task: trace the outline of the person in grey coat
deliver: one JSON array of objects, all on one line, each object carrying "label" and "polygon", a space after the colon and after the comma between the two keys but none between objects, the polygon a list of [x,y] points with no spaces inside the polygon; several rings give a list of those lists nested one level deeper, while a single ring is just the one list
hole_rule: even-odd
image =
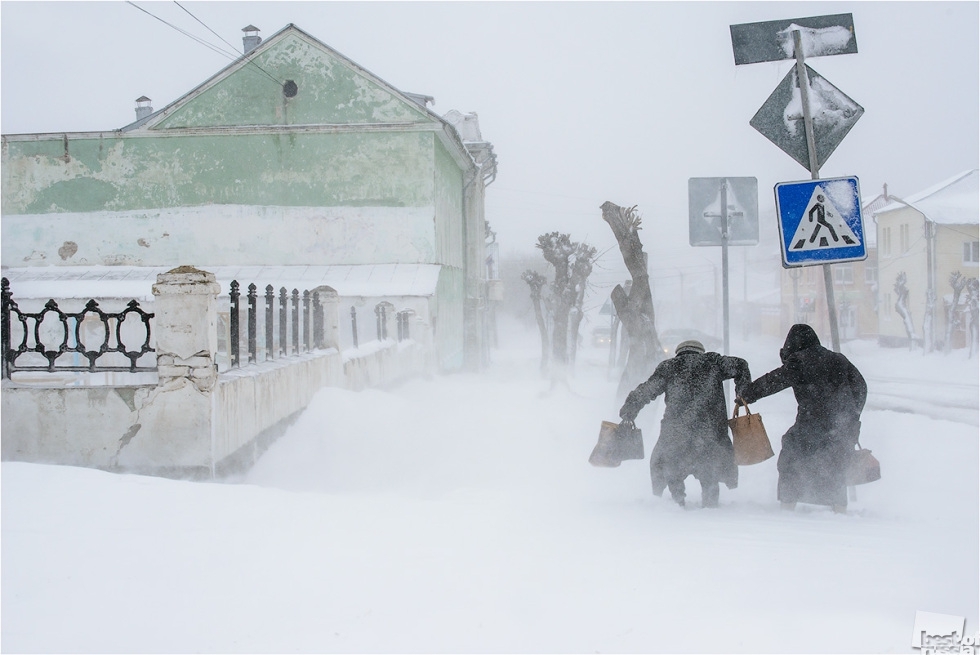
[{"label": "person in grey coat", "polygon": [[685,480],[690,474],[700,481],[702,491],[702,506],[718,507],[720,481],[730,489],[737,487],[738,473],[732,442],[728,434],[727,411],[723,385],[724,380],[735,379],[736,394],[752,380],[748,365],[744,359],[704,351],[704,347],[699,341],[685,341],[677,346],[674,357],[660,363],[648,380],[642,383],[628,395],[620,411],[622,421],[632,423],[642,408],[662,394],[665,398],[665,409],[658,440],[652,451],[650,465],[653,493],[659,497],[667,487],[673,499],[681,506],[685,506]]},{"label": "person in grey coat", "polygon": [[792,388],[798,404],[796,421],[783,436],[777,466],[779,473],[777,495],[784,509],[793,510],[798,502],[829,505],[838,513],[846,510],[846,467],[859,436],[860,418],[867,396],[867,384],[857,368],[842,354],[831,351],[822,346],[814,329],[806,324],[796,324],[790,328],[780,355],[782,365],[746,386],[740,393],[743,400],[750,403],[788,388]]}]

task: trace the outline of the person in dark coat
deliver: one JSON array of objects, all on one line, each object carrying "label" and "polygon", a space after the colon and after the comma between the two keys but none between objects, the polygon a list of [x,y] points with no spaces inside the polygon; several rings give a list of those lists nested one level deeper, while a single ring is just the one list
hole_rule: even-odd
[{"label": "person in dark coat", "polygon": [[650,378],[639,385],[628,395],[619,413],[624,422],[633,422],[642,408],[661,394],[665,396],[665,409],[658,440],[652,452],[650,464],[653,493],[659,497],[667,487],[672,497],[681,506],[685,505],[685,479],[691,474],[701,482],[703,507],[718,507],[719,483],[724,482],[729,489],[737,488],[738,474],[732,442],[728,435],[727,415],[723,381],[734,378],[737,393],[752,380],[747,362],[743,359],[706,351],[699,341],[685,341],[677,346],[674,357],[660,363]]},{"label": "person in dark coat", "polygon": [[834,511],[843,512],[847,504],[845,476],[850,454],[859,438],[860,418],[867,396],[866,382],[858,370],[844,355],[829,350],[822,346],[815,331],[809,325],[797,324],[790,328],[780,355],[782,365],[749,384],[739,394],[743,400],[750,403],[791,387],[798,403],[796,421],[783,436],[777,467],[779,473],[777,495],[785,509],[794,509],[798,502],[833,506]]}]

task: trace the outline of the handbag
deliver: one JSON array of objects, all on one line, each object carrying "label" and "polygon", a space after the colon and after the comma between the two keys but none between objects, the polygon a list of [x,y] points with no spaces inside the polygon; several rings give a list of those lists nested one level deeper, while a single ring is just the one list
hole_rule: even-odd
[{"label": "handbag", "polygon": [[[745,401],[738,397],[735,402],[735,406],[732,418],[728,421],[733,437],[734,456],[737,464],[743,466],[759,463],[775,456],[761,417],[758,413],[753,414]],[[747,412],[744,416],[738,416],[739,407],[744,407]]]},{"label": "handbag", "polygon": [[872,482],[881,478],[880,466],[880,462],[875,458],[870,450],[862,448],[858,441],[857,448],[850,453],[846,475],[846,486],[853,486]]},{"label": "handbag", "polygon": [[644,451],[641,430],[631,422],[624,421],[619,424],[607,421],[602,421],[598,441],[589,458],[589,463],[598,467],[618,467],[622,461],[632,459],[644,459]]}]

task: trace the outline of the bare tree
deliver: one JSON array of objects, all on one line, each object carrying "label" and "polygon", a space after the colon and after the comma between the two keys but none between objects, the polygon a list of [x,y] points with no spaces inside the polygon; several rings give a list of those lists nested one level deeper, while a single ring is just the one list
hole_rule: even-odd
[{"label": "bare tree", "polygon": [[579,243],[573,257],[570,274],[570,289],[574,296],[572,303],[570,333],[570,361],[573,367],[576,361],[580,325],[584,317],[584,301],[587,288],[587,281],[592,272],[597,251],[596,248],[583,243]]},{"label": "bare tree", "polygon": [[935,340],[933,326],[935,310],[936,295],[934,289],[928,288],[926,292],[925,308],[923,320],[923,345],[924,353],[931,353],[935,348]]},{"label": "bare tree", "polygon": [[545,276],[533,270],[528,269],[520,276],[528,285],[530,289],[531,298],[538,327],[540,332],[542,352],[541,365],[541,370],[542,374],[546,372],[548,368],[549,358],[549,342],[547,326],[542,306],[542,291],[547,282]]},{"label": "bare tree", "polygon": [[953,333],[959,324],[959,318],[958,311],[959,299],[963,290],[967,284],[967,279],[959,271],[955,271],[950,275],[949,282],[953,290],[952,302],[946,308],[946,330],[945,339],[943,347],[944,354],[950,353]]},{"label": "bare tree", "polygon": [[907,281],[907,276],[904,271],[897,274],[894,289],[896,296],[895,311],[901,316],[909,341],[909,345],[910,351],[917,338],[908,305],[908,301],[909,291],[906,285]]},{"label": "bare tree", "polygon": [[602,217],[609,225],[618,243],[626,266],[632,278],[632,283],[628,292],[620,285],[616,285],[610,297],[629,340],[629,352],[618,388],[618,396],[623,397],[633,388],[648,377],[662,358],[662,349],[655,325],[655,316],[647,266],[647,258],[638,235],[642,219],[636,212],[636,207],[624,208],[608,201],[601,206]]},{"label": "bare tree", "polygon": [[553,311],[553,319],[551,341],[551,371],[553,383],[567,381],[569,366],[574,356],[574,347],[570,349],[569,344],[576,344],[578,337],[578,328],[581,321],[582,305],[588,277],[591,273],[596,252],[595,248],[586,244],[571,241],[570,235],[557,232],[553,232],[539,236],[537,245],[544,257],[553,267],[555,276],[550,288]]},{"label": "bare tree", "polygon": [[969,358],[973,358],[978,342],[980,327],[980,311],[977,310],[980,305],[980,281],[975,277],[968,280],[966,289],[967,291],[966,302],[970,316],[968,333],[970,341],[969,352]]}]

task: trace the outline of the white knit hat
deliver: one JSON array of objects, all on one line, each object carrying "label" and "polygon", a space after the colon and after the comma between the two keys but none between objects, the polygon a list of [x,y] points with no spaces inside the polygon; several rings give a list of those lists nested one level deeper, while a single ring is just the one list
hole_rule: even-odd
[{"label": "white knit hat", "polygon": [[675,355],[680,354],[683,352],[691,352],[704,353],[705,349],[702,343],[696,340],[686,340],[677,345],[675,351]]}]

